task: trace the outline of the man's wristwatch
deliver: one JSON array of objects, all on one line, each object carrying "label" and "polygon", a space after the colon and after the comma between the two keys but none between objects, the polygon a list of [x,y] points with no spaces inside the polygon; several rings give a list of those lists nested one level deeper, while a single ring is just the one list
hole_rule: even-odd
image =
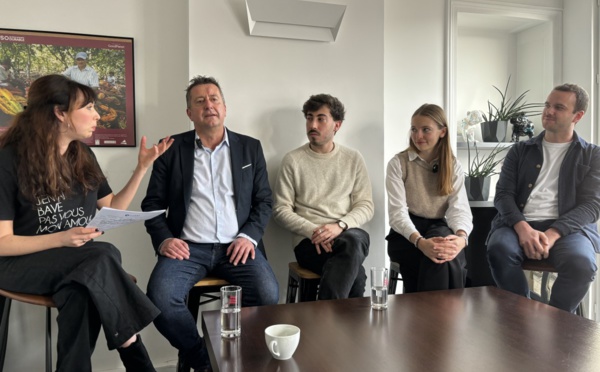
[{"label": "man's wristwatch", "polygon": [[338,220],[337,223],[340,228],[344,231],[348,229],[348,225],[343,221],[342,220]]}]

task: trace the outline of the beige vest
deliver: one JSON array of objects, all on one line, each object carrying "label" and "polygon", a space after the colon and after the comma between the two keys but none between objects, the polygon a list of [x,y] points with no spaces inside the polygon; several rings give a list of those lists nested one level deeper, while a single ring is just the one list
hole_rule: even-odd
[{"label": "beige vest", "polygon": [[433,173],[430,165],[419,157],[413,161],[409,161],[408,151],[403,151],[399,155],[402,171],[402,179],[404,183],[406,192],[406,201],[410,213],[417,216],[432,219],[444,218],[448,206],[448,196],[440,196],[438,188],[438,173]]}]

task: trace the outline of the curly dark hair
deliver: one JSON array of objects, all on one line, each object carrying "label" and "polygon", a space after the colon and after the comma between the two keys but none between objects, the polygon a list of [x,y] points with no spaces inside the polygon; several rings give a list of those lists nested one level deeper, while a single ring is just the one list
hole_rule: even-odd
[{"label": "curly dark hair", "polygon": [[304,103],[302,111],[305,117],[306,117],[308,113],[318,111],[321,107],[326,106],[329,108],[332,118],[336,121],[343,121],[345,117],[345,110],[344,106],[339,99],[328,94],[319,94],[317,95],[313,95]]}]

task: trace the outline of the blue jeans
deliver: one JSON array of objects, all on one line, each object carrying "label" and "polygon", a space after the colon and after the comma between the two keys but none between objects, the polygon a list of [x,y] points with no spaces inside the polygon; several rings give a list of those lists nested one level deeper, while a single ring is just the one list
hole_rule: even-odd
[{"label": "blue jeans", "polygon": [[200,336],[195,322],[185,303],[189,290],[201,279],[210,274],[226,280],[233,285],[238,285],[242,287],[242,306],[253,306],[277,304],[279,295],[278,283],[272,270],[264,255],[259,249],[255,249],[255,260],[247,259],[246,264],[239,263],[236,267],[230,263],[226,251],[229,244],[197,244],[188,242],[191,257],[187,260],[177,260],[160,256],[149,280],[147,295],[156,306],[161,310],[161,314],[154,320],[155,326],[159,331],[173,346],[179,350],[179,356],[187,360],[193,368],[203,368],[208,362],[204,341]]},{"label": "blue jeans", "polygon": [[318,299],[333,299],[359,297],[363,297],[367,278],[362,264],[368,254],[370,241],[368,233],[361,229],[353,228],[341,233],[334,241],[332,252],[328,253],[321,249],[321,254],[317,254],[315,246],[310,239],[304,239],[295,247],[294,252],[299,265],[316,273],[321,276]]},{"label": "blue jeans", "polygon": [[[591,242],[582,232],[577,232],[558,239],[549,252],[549,261],[557,270],[557,278],[553,285],[549,304],[556,307],[573,313],[585,296],[595,276],[597,269],[595,261],[595,252]],[[492,275],[497,285],[501,288],[523,296],[529,297],[529,286],[521,266],[521,264],[526,257],[519,243],[518,236],[512,227],[502,227],[493,232],[489,238],[487,248],[488,259]],[[553,221],[533,221],[529,224],[536,230],[545,231]]]}]

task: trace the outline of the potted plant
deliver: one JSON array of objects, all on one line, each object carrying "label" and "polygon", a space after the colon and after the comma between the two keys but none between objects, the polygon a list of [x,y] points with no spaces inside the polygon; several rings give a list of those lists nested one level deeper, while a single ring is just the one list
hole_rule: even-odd
[{"label": "potted plant", "polygon": [[495,86],[492,87],[497,90],[501,98],[499,105],[495,105],[488,100],[488,114],[483,114],[484,122],[481,123],[482,136],[483,142],[505,142],[508,124],[511,119],[515,119],[520,116],[534,116],[542,114],[540,108],[543,107],[543,103],[525,103],[525,97],[529,90],[522,93],[514,100],[508,96],[508,89],[510,81],[510,75],[505,88],[503,92]]},{"label": "potted plant", "polygon": [[496,167],[505,159],[501,154],[511,146],[496,145],[488,154],[480,154],[474,141],[475,155],[471,162],[470,143],[468,140],[467,144],[468,152],[468,168],[465,174],[465,185],[469,201],[487,201],[489,196],[490,182],[490,177],[499,173]]}]

